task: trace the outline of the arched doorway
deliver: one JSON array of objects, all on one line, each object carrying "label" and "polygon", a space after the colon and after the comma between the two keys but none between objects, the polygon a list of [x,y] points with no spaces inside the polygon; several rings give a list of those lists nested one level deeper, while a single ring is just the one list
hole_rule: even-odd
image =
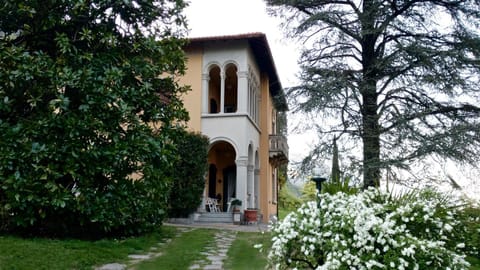
[{"label": "arched doorway", "polygon": [[209,172],[207,184],[208,197],[217,198],[222,209],[222,211],[226,211],[229,200],[236,197],[236,163],[235,165],[236,153],[234,147],[229,142],[223,141],[218,141],[211,145],[208,155],[208,160],[210,168],[215,168],[215,170],[211,169]]}]

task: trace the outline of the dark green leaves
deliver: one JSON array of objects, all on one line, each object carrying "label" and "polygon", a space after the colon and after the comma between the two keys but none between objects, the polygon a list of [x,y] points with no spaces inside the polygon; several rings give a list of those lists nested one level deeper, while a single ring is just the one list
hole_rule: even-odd
[{"label": "dark green leaves", "polygon": [[[185,4],[181,1],[84,1],[80,0],[46,1],[6,1],[0,5],[0,149],[0,206],[3,214],[0,218],[7,219],[9,228],[31,230],[37,233],[72,234],[138,233],[159,224],[164,216],[170,184],[170,171],[177,154],[170,138],[174,124],[180,126],[187,116],[179,97],[183,90],[172,77],[185,71],[182,34],[184,23],[180,12]],[[149,122],[156,122],[157,130]]]}]

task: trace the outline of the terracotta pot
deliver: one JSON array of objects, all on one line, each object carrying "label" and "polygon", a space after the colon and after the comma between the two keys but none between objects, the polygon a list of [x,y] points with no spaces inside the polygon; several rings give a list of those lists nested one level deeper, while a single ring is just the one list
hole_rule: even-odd
[{"label": "terracotta pot", "polygon": [[255,209],[248,209],[244,210],[244,217],[246,222],[256,222],[257,220],[257,210]]}]

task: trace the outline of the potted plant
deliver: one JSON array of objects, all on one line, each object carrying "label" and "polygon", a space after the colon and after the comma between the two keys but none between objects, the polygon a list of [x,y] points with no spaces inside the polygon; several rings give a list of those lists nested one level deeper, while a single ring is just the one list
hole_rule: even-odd
[{"label": "potted plant", "polygon": [[239,212],[240,210],[241,204],[242,206],[242,201],[238,199],[233,199],[231,202],[232,211],[235,212]]},{"label": "potted plant", "polygon": [[249,224],[258,222],[257,221],[257,215],[258,209],[254,208],[249,208],[244,211],[245,221]]},{"label": "potted plant", "polygon": [[234,199],[230,202],[231,204],[233,215],[233,223],[237,225],[240,225],[241,223],[241,216],[240,209],[242,202],[242,201],[238,199]]}]

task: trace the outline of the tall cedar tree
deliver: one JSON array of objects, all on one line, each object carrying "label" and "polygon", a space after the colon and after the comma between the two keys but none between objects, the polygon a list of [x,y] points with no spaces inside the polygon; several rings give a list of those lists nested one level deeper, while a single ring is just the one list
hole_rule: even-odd
[{"label": "tall cedar tree", "polygon": [[[177,84],[175,75],[184,73],[183,37],[186,28],[182,11],[185,5],[181,0],[146,0],[128,1],[106,0],[4,0],[0,6],[0,208],[10,227],[51,226],[64,223],[64,229],[70,226],[99,226],[102,231],[111,231],[130,224],[159,223],[168,197],[168,180],[164,175],[169,165],[168,160],[176,160],[173,149],[168,146],[169,137],[176,124],[188,117],[179,98],[184,89]],[[131,178],[140,178],[134,184]]]},{"label": "tall cedar tree", "polygon": [[363,143],[363,172],[364,186],[379,186],[382,169],[392,167],[407,169],[412,162],[435,156],[462,162],[477,164],[480,150],[479,121],[480,110],[478,106],[480,97],[479,66],[480,41],[479,36],[480,0],[372,0],[308,1],[266,0],[270,13],[283,18],[289,35],[302,41],[305,47],[301,56],[301,84],[288,90],[289,97],[296,106],[294,110],[334,120],[328,127],[317,126],[322,139],[308,160],[312,160],[327,148],[332,135]]}]

